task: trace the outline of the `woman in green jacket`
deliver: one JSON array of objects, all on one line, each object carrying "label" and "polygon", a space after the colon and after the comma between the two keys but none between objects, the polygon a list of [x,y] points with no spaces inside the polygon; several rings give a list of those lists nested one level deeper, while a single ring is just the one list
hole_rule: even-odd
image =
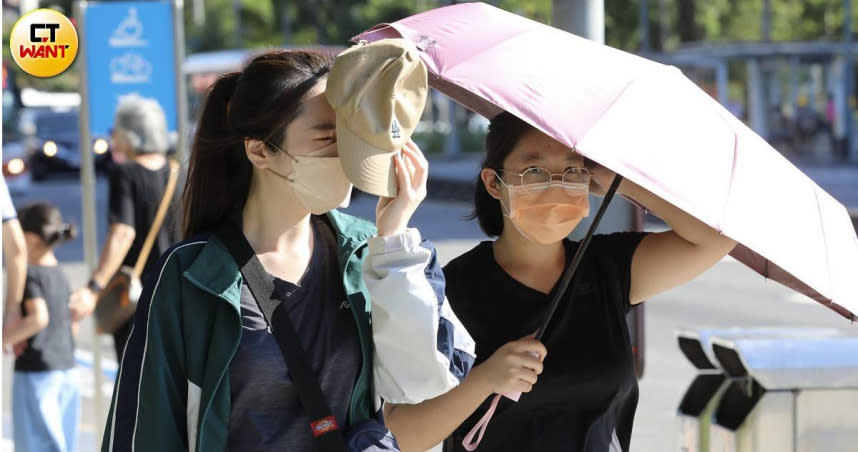
[{"label": "woman in green jacket", "polygon": [[[103,450],[212,451],[313,450],[313,436],[276,342],[224,243],[212,231],[229,218],[238,222],[260,261],[275,283],[275,294],[284,304],[337,423],[346,430],[377,415],[384,397],[415,402],[407,406],[385,405],[385,419],[403,450],[424,450],[441,441],[491,392],[527,391],[541,369],[541,361],[527,356],[530,351],[545,355],[543,346],[531,338],[517,341],[495,354],[452,391],[473,364],[473,343],[445,302],[442,275],[432,248],[407,223],[426,193],[427,161],[412,142],[395,159],[399,188],[397,198],[380,198],[375,225],[334,210],[348,202],[351,186],[344,176],[337,157],[334,113],[325,97],[326,76],[334,58],[314,52],[280,51],[256,57],[243,71],[222,76],[212,87],[196,132],[184,196],[185,240],[166,252],[144,287],[119,373],[103,442]],[[373,378],[373,356],[386,351],[372,340],[370,305],[402,301],[438,303],[436,338],[402,338],[430,344],[429,350],[415,346],[414,364],[426,359],[425,382]],[[384,300],[374,298],[364,281],[364,272],[391,279]],[[421,397],[408,397],[412,384],[420,390]],[[413,284],[416,278],[429,279],[429,284]],[[389,290],[401,280],[402,291]]]}]

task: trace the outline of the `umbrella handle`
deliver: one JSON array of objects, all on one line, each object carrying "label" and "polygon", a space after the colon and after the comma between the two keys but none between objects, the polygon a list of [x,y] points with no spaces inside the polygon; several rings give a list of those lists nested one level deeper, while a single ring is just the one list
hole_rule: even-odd
[{"label": "umbrella handle", "polygon": [[[499,394],[495,395],[487,411],[484,415],[475,425],[467,435],[463,441],[463,447],[469,451],[474,451],[481,441],[500,400],[501,396],[505,397],[513,401],[518,402],[522,394],[521,392],[510,392],[512,393]],[[527,353],[537,358],[539,354],[532,352]],[[473,440],[476,435],[476,441]]]},{"label": "umbrella handle", "polygon": [[578,247],[570,265],[563,274],[548,311],[536,336],[536,339],[541,341],[550,322],[582,259],[585,252],[588,247],[597,227],[600,223],[605,212],[623,179],[622,175],[616,174],[614,179],[602,202],[596,215],[587,232]]},{"label": "umbrella handle", "polygon": [[501,397],[501,394],[496,394],[493,399],[488,409],[482,418],[477,422],[464,439],[462,443],[463,447],[468,451],[474,451],[482,440],[488,425],[496,409]]}]

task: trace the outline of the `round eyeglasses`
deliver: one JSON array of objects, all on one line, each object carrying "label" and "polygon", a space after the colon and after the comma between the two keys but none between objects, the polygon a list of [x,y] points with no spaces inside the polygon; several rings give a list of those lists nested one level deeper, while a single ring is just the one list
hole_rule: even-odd
[{"label": "round eyeglasses", "polygon": [[[522,186],[528,191],[533,192],[545,190],[555,183],[570,188],[588,188],[592,173],[586,168],[568,168],[565,172],[558,174],[541,167],[531,167],[521,173],[518,173],[502,169],[496,170],[506,175],[515,176],[519,176],[520,180],[516,183],[510,180],[510,184]],[[559,178],[559,182],[554,180]]]}]

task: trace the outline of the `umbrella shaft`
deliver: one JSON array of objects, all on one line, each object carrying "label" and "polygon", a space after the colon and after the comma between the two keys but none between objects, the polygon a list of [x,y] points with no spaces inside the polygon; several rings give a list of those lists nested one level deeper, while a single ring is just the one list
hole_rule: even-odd
[{"label": "umbrella shaft", "polygon": [[619,186],[623,178],[618,173],[614,179],[602,202],[598,211],[585,236],[580,243],[571,263],[562,276],[560,283],[555,293],[548,311],[537,333],[536,339],[541,341],[549,324],[581,261],[585,252],[588,247],[593,235]]}]

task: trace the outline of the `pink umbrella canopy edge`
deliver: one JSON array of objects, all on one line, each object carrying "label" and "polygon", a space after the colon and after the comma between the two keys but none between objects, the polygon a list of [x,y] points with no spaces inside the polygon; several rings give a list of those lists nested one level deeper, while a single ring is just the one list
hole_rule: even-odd
[{"label": "pink umbrella canopy edge", "polygon": [[[567,134],[543,126],[538,121],[534,121],[531,116],[539,113],[522,111],[516,104],[506,102],[502,99],[487,99],[474,93],[450,80],[446,80],[434,71],[438,66],[425,50],[432,47],[434,43],[432,38],[408,27],[407,22],[416,20],[438,10],[431,10],[391,24],[380,24],[357,36],[353,40],[375,41],[379,39],[404,37],[413,40],[420,51],[421,57],[430,69],[430,85],[449,96],[462,105],[490,119],[502,111],[508,111],[545,133],[572,147],[576,144]],[[822,294],[759,253],[740,243],[730,255],[768,279],[772,279],[790,288],[806,295],[826,306],[853,322],[858,319],[850,310]],[[577,150],[613,170],[619,168],[616,164],[600,161],[599,156],[591,155],[584,149]],[[703,221],[720,231],[720,227],[710,221]],[[678,71],[678,69],[658,64],[652,64]],[[632,174],[631,179],[636,182],[636,175]],[[467,5],[457,5],[453,7],[464,7]],[[628,177],[622,170],[618,172]],[[481,7],[492,8],[486,5]]]}]

